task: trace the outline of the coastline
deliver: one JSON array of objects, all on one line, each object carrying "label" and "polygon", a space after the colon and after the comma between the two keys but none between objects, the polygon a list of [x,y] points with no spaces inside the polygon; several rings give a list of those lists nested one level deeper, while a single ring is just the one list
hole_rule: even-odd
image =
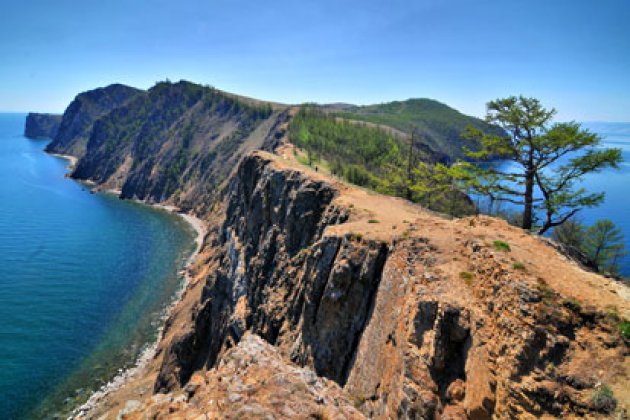
[{"label": "coastline", "polygon": [[[208,229],[205,221],[189,213],[181,212],[178,207],[171,205],[147,202],[142,200],[132,200],[138,203],[180,216],[192,229],[195,233],[195,248],[186,261],[179,273],[182,277],[182,282],[181,286],[172,297],[160,318],[160,324],[157,330],[156,339],[154,343],[146,342],[146,347],[133,362],[131,367],[119,370],[119,373],[93,393],[84,403],[72,410],[68,419],[85,418],[98,404],[102,399],[123,386],[141,372],[151,360],[155,357],[158,346],[163,337],[166,321],[176,306],[181,300],[192,278],[191,269],[194,262],[201,250]],[[99,190],[92,181],[86,180],[79,181],[92,189],[93,192],[98,192],[120,196],[121,191],[112,189],[108,190]],[[70,172],[76,165],[79,159],[73,156],[49,153],[50,155],[70,161],[67,168]]]},{"label": "coastline", "polygon": [[67,167],[68,171],[70,171],[74,169],[78,161],[78,158],[74,156],[70,155],[59,154],[55,153],[52,153],[44,152],[52,156],[60,158],[69,161],[69,163]]}]

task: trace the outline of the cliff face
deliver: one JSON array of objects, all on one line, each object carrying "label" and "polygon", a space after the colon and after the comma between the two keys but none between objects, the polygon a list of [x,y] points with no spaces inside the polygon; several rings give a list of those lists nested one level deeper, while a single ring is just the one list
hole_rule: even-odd
[{"label": "cliff face", "polygon": [[26,118],[24,135],[29,138],[54,138],[57,134],[62,117],[61,115],[36,113],[29,113]]},{"label": "cliff face", "polygon": [[[602,300],[616,305],[625,314],[629,305],[598,276],[584,272],[536,239],[489,217],[448,221],[395,199],[354,190],[297,169],[272,156],[258,153],[245,158],[232,181],[223,215],[209,235],[195,284],[189,287],[190,309],[181,308],[169,321],[155,366],[154,392],[168,395],[154,397],[130,410],[147,413],[172,409],[187,415],[204,409],[204,396],[213,395],[227,377],[220,372],[233,363],[234,352],[251,351],[253,333],[263,339],[287,366],[300,366],[340,386],[329,394],[306,389],[304,415],[330,409],[333,400],[350,401],[358,411],[346,411],[345,416],[384,418],[469,418],[595,415],[611,408],[598,405],[592,397],[602,383],[622,387],[628,370],[627,348],[602,306]],[[275,384],[275,375],[264,368],[265,362],[255,357],[235,364],[250,373],[246,388],[234,386],[221,399],[225,412],[254,404],[258,414],[278,415],[277,406],[264,404]],[[500,237],[511,242],[512,256],[494,249],[484,238]],[[575,296],[563,289],[567,282],[600,282]],[[527,260],[527,271],[514,269],[514,262],[535,250],[543,260]],[[319,399],[319,408],[307,405]]]},{"label": "cliff face", "polygon": [[185,209],[193,209],[201,214],[218,190],[218,186],[234,168],[241,156],[249,150],[264,147],[265,143],[272,140],[286,113],[272,110],[270,105],[262,103],[249,103],[234,98],[214,89],[186,82],[175,83],[160,83],[145,93],[140,94],[96,121],[91,131],[85,154],[80,160],[72,176],[79,179],[91,180],[105,189],[121,190],[121,198],[135,198],[152,202],[169,202]]},{"label": "cliff face", "polygon": [[109,86],[92,90],[79,94],[72,102],[64,112],[57,134],[53,137],[53,141],[46,147],[46,152],[70,155],[80,158],[85,152],[86,145],[95,121],[115,108],[123,104],[135,95],[140,94],[140,90],[119,84],[114,84]]}]

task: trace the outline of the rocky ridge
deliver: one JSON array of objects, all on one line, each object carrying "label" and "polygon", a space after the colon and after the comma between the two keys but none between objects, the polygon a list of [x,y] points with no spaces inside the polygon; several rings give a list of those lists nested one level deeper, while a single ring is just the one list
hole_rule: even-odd
[{"label": "rocky ridge", "polygon": [[86,146],[95,121],[117,107],[123,104],[131,98],[143,91],[121,84],[113,84],[106,87],[96,89],[81,93],[73,100],[64,113],[57,132],[52,138],[52,142],[47,145],[46,151],[50,153],[69,155],[79,158],[85,154]]},{"label": "rocky ridge", "polygon": [[[239,351],[249,352],[263,340],[286,365],[303,367],[339,386],[327,397],[305,386],[303,417],[318,416],[334,401],[351,401],[356,411],[334,412],[330,417],[361,416],[376,418],[455,418],[597,416],[627,410],[628,347],[616,329],[615,319],[630,314],[628,300],[612,281],[585,271],[546,244],[501,221],[484,217],[448,220],[400,200],[363,191],[301,167],[290,159],[259,152],[244,158],[230,184],[226,201],[216,212],[213,225],[195,269],[196,276],[168,324],[156,358],[147,367],[144,375],[103,400],[92,414],[108,416],[159,413],[193,418],[197,414],[211,418],[230,417],[242,399],[258,413],[280,418],[283,413],[266,404],[273,392],[265,362],[252,357],[246,365],[248,386],[231,399],[227,390],[217,391],[217,377]],[[593,397],[604,385],[612,387],[618,401],[616,407],[597,405]],[[510,253],[493,248],[494,238],[510,242]],[[210,394],[226,411],[206,406]],[[206,397],[196,399],[193,388]],[[513,268],[520,261],[525,269]]]}]

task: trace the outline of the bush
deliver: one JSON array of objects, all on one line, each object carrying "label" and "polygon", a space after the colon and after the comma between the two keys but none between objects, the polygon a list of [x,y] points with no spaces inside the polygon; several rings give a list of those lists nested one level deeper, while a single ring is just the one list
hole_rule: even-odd
[{"label": "bush", "polygon": [[510,245],[506,242],[499,240],[495,240],[493,243],[494,246],[497,251],[510,252],[511,250]]},{"label": "bush", "polygon": [[617,401],[609,387],[605,385],[602,385],[595,390],[592,396],[592,405],[595,410],[608,413],[614,411],[617,405]]},{"label": "bush", "polygon": [[568,298],[563,301],[563,306],[564,306],[574,312],[580,312],[581,308],[581,304],[577,299],[573,298]]},{"label": "bush", "polygon": [[620,322],[618,326],[620,333],[624,340],[630,342],[630,321],[625,320],[621,322]]},{"label": "bush", "polygon": [[469,286],[471,285],[474,279],[474,275],[472,273],[468,272],[460,272],[459,275],[462,280]]},{"label": "bush", "polygon": [[526,268],[524,264],[519,262],[516,262],[512,265],[514,269],[519,270],[525,270]]}]

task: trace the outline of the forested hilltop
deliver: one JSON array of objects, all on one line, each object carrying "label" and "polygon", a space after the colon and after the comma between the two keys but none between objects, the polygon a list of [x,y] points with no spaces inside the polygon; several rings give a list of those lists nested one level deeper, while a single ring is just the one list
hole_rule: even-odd
[{"label": "forested hilltop", "polygon": [[462,146],[475,147],[461,135],[468,126],[472,126],[489,134],[502,134],[502,130],[480,119],[465,115],[454,109],[442,103],[431,99],[421,98],[402,101],[396,101],[380,104],[345,108],[341,111],[333,109],[332,113],[337,116],[352,120],[369,122],[394,128],[408,135],[415,131],[421,139],[421,142],[436,153],[440,153],[451,160],[465,157]]}]

